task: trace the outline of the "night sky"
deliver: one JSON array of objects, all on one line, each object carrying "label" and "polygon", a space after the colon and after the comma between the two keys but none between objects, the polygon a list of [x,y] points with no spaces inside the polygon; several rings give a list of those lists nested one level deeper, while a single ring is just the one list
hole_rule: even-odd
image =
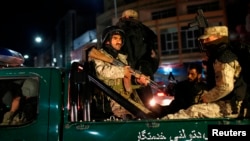
[{"label": "night sky", "polygon": [[[95,17],[103,11],[103,0],[37,0],[33,1],[15,0],[10,0],[8,1],[1,1],[0,8],[0,47],[4,47],[13,49],[21,52],[21,54],[23,50],[26,50],[34,44],[34,38],[36,35],[40,35],[44,37],[49,37],[53,36],[55,29],[56,24],[57,24],[59,19],[63,17],[68,10],[73,9],[77,10],[77,14],[86,17],[86,25],[83,26],[88,30],[95,28]],[[245,24],[245,17],[247,13],[247,4],[249,0],[227,0],[227,6],[228,20],[231,29],[238,24]]]},{"label": "night sky", "polygon": [[27,49],[34,44],[34,38],[36,35],[40,35],[44,37],[51,37],[55,32],[55,27],[61,17],[62,17],[66,14],[68,10],[73,9],[77,10],[77,14],[84,16],[88,22],[85,26],[86,30],[95,28],[95,19],[96,15],[102,12],[103,8],[102,4],[102,0],[37,0],[33,1],[15,0],[11,0],[9,1],[1,1],[0,8],[0,47],[4,47],[13,49],[21,52]]},{"label": "night sky", "polygon": [[[248,4],[250,4],[250,0],[225,0],[227,1],[226,4],[227,9],[228,23],[229,28],[232,29],[236,26],[240,24],[245,24],[246,22],[246,20],[245,19],[248,12]],[[249,11],[250,13],[250,8]]]}]

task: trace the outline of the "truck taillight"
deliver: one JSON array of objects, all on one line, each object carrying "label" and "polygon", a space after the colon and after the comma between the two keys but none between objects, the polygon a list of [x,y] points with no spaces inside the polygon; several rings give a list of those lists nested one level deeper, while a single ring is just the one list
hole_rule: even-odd
[{"label": "truck taillight", "polygon": [[78,66],[78,70],[82,71],[83,69],[83,67],[82,66]]},{"label": "truck taillight", "polygon": [[161,97],[167,95],[163,92],[157,92],[156,95]]},{"label": "truck taillight", "polygon": [[156,105],[156,102],[154,98],[153,98],[149,101],[149,105],[152,107]]}]

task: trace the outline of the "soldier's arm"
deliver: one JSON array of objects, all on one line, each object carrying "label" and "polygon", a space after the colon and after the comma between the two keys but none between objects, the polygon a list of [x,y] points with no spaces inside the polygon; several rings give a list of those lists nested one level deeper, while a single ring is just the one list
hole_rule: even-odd
[{"label": "soldier's arm", "polygon": [[224,97],[231,93],[234,87],[235,75],[234,76],[235,70],[234,66],[233,68],[229,63],[222,63],[218,61],[216,61],[214,65],[215,75],[216,84],[215,87],[208,91],[204,92],[203,97],[202,95],[203,102],[211,102],[219,100]]}]

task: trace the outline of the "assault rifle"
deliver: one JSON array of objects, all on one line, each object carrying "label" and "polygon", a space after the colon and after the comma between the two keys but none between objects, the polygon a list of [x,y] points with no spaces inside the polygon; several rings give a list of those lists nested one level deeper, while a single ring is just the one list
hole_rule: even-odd
[{"label": "assault rifle", "polygon": [[[101,60],[112,64],[118,66],[125,66],[127,65],[118,60],[113,58],[111,58],[105,55],[101,52],[94,48],[92,48],[89,53],[88,56],[92,58]],[[141,76],[145,76],[146,78],[149,82],[149,84],[150,86],[158,91],[163,91],[159,88],[161,87],[155,82],[141,73],[140,71],[136,70],[135,70],[131,68],[132,75],[136,77],[137,78]]]},{"label": "assault rifle", "polygon": [[[198,9],[197,12],[197,14],[194,20],[193,22],[192,20],[192,22],[188,24],[189,28],[196,27],[198,28],[199,33],[198,37],[204,33],[204,28],[205,28],[209,26],[207,18],[204,16],[203,11],[202,9]],[[201,42],[201,41],[198,40],[199,47],[201,52],[203,52],[204,48]]]},{"label": "assault rifle", "polygon": [[207,19],[206,18],[203,13],[203,10],[202,9],[198,9],[197,12],[197,14],[194,21],[190,23],[189,24],[190,29],[191,28],[197,26],[200,28],[204,28],[209,26],[208,23]]}]

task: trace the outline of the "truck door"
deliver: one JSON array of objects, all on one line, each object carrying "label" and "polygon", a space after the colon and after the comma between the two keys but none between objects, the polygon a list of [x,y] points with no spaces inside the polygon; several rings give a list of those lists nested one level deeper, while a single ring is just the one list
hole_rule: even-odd
[{"label": "truck door", "polygon": [[[4,70],[0,70],[0,97],[1,95],[0,102],[0,141],[40,141],[59,140],[60,125],[62,116],[61,114],[62,108],[62,86],[61,75],[60,71],[56,69],[34,68],[19,68],[21,69],[10,70],[12,69]],[[53,88],[51,87],[53,83]]]},{"label": "truck door", "polygon": [[[1,105],[0,112],[0,141],[11,140],[21,140],[26,139],[27,135],[35,131],[34,126],[37,119],[38,111],[38,101],[39,81],[37,77],[19,77],[11,78],[5,77],[7,78],[1,78],[0,82],[1,92],[0,107]],[[36,136],[31,136],[28,138],[35,140]]]}]

